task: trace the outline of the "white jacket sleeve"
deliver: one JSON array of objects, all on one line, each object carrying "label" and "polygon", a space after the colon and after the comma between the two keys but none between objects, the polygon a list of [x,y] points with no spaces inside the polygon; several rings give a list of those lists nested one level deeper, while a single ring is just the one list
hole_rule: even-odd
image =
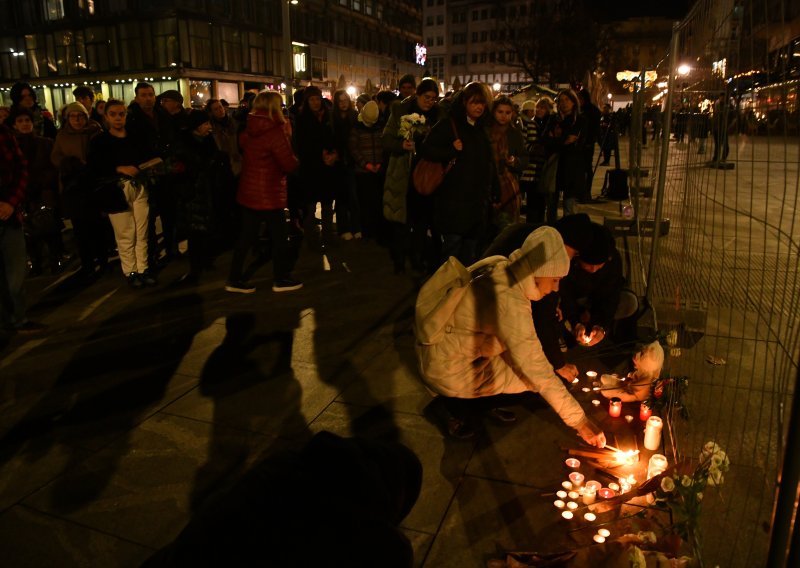
[{"label": "white jacket sleeve", "polygon": [[527,384],[533,392],[538,392],[550,405],[567,425],[576,429],[583,425],[587,419],[583,409],[567,390],[548,361],[544,353],[533,323],[530,302],[513,289],[498,291],[498,303],[497,336],[506,348],[504,358],[521,380]]}]

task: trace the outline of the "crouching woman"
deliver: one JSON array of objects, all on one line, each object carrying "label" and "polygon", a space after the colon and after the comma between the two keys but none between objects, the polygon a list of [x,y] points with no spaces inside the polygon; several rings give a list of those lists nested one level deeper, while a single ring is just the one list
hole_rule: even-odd
[{"label": "crouching woman", "polygon": [[531,312],[531,303],[558,289],[558,281],[569,271],[569,260],[561,236],[552,227],[542,227],[529,235],[520,248],[507,257],[495,256],[484,259],[469,267],[471,279],[455,304],[443,301],[438,304],[450,308],[431,311],[427,318],[441,318],[443,331],[433,340],[424,334],[419,309],[423,298],[418,298],[417,329],[417,354],[423,379],[428,389],[438,395],[426,410],[452,437],[465,438],[473,434],[471,418],[478,409],[488,410],[501,420],[513,422],[513,414],[498,408],[500,395],[536,392],[544,398],[567,425],[575,429],[587,443],[601,447],[605,445],[605,435],[586,415],[580,405],[569,393],[546,358],[534,327]]}]

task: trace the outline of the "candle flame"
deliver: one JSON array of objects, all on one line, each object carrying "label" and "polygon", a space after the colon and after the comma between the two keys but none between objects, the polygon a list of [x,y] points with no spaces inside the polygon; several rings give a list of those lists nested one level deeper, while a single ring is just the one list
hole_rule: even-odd
[{"label": "candle flame", "polygon": [[618,451],[614,452],[614,458],[616,462],[620,465],[632,465],[636,463],[639,452],[638,450],[630,450],[626,451]]}]

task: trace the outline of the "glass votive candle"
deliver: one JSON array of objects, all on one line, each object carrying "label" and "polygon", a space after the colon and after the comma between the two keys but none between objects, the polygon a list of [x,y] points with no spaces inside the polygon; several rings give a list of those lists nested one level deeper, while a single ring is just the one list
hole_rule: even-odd
[{"label": "glass votive candle", "polygon": [[565,481],[561,484],[563,488],[569,491],[570,490],[572,490],[573,486],[573,484],[569,481]]},{"label": "glass votive candle", "polygon": [[592,380],[596,379],[597,376],[597,372],[591,370],[586,372],[587,377]]},{"label": "glass votive candle", "polygon": [[568,458],[565,462],[566,466],[572,469],[576,469],[580,467],[581,463],[578,459],[572,458]]},{"label": "glass votive candle", "polygon": [[608,499],[612,498],[616,496],[616,492],[613,489],[609,488],[601,488],[597,493],[600,497],[604,499]]},{"label": "glass votive candle", "polygon": [[587,387],[583,387],[581,390],[586,393],[591,392],[591,388]]},{"label": "glass votive candle", "polygon": [[569,479],[571,483],[572,483],[574,487],[579,487],[583,484],[585,477],[584,475],[578,472],[573,472],[569,474]]},{"label": "glass votive candle", "polygon": [[561,512],[561,514],[564,519],[570,520],[572,519],[574,515],[571,511],[567,510]]},{"label": "glass votive candle", "polygon": [[602,488],[602,484],[599,482],[595,480],[590,480],[585,483],[585,486],[586,490],[592,490],[596,492],[597,491],[601,488]]},{"label": "glass votive candle", "polygon": [[570,491],[568,494],[569,499],[576,500],[580,496],[579,492],[575,491]]},{"label": "glass votive candle", "polygon": [[621,399],[617,397],[610,398],[609,407],[609,416],[614,417],[620,417],[622,408],[622,403]]},{"label": "glass votive candle", "polygon": [[653,454],[650,459],[648,464],[647,479],[654,477],[662,473],[667,469],[668,465],[668,461],[666,456],[659,454]]},{"label": "glass votive candle", "polygon": [[568,509],[573,510],[577,509],[579,505],[575,502],[573,501],[571,501],[567,503],[566,506]]},{"label": "glass votive candle", "polygon": [[609,530],[604,528],[600,528],[599,530],[598,528],[597,534],[605,538],[608,538],[611,534]]},{"label": "glass votive candle", "polygon": [[565,502],[562,500],[555,500],[553,504],[554,504],[554,506],[560,509],[563,509],[565,506]]},{"label": "glass votive candle", "polygon": [[612,482],[608,484],[608,488],[615,492],[618,492],[620,488],[620,486],[616,483]]},{"label": "glass votive candle", "polygon": [[589,505],[595,502],[597,493],[594,489],[585,488],[582,498],[583,504]]},{"label": "glass votive candle", "polygon": [[596,520],[596,516],[594,513],[588,512],[584,514],[584,519],[589,522],[592,522]]},{"label": "glass votive candle", "polygon": [[561,490],[556,493],[556,494],[559,499],[563,499],[567,497],[567,492],[562,490]]},{"label": "glass votive candle", "polygon": [[601,544],[605,542],[606,538],[598,533],[593,536],[593,540],[597,543],[599,543]]},{"label": "glass votive candle", "polygon": [[652,415],[652,410],[649,405],[646,404],[646,402],[642,402],[640,406],[639,419],[644,422]]}]

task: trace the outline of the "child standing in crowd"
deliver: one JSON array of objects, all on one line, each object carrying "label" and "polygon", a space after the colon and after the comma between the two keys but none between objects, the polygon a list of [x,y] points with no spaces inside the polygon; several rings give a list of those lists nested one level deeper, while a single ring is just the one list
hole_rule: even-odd
[{"label": "child standing in crowd", "polygon": [[91,140],[89,154],[89,165],[102,192],[108,193],[100,199],[116,203],[107,209],[114,232],[123,272],[132,288],[157,285],[157,281],[148,264],[148,221],[149,209],[147,188],[140,175],[139,165],[151,158],[143,145],[126,131],[126,108],[122,101],[112,99],[107,102],[105,111],[107,130]]}]

